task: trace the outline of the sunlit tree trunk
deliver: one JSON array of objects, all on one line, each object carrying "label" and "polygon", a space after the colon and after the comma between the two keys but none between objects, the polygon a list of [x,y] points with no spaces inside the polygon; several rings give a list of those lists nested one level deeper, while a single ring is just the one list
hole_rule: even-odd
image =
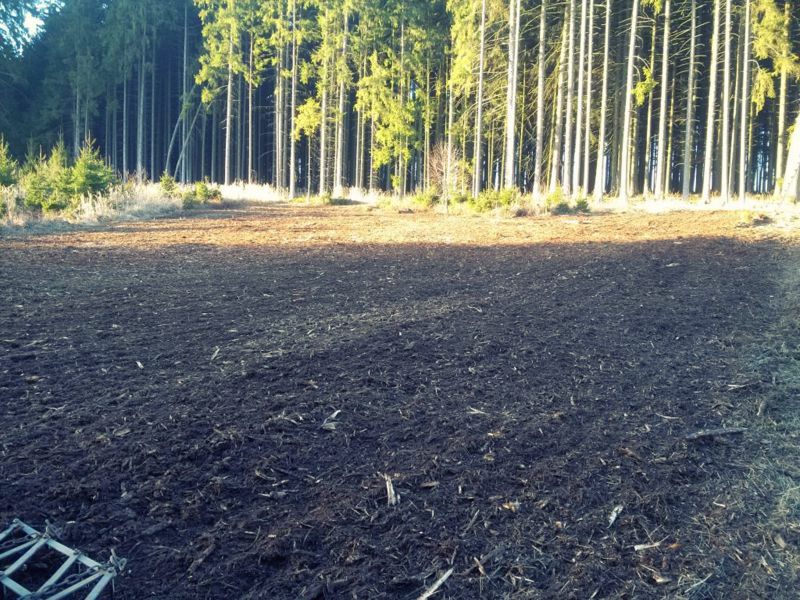
[{"label": "sunlit tree trunk", "polygon": [[621,146],[619,193],[620,201],[627,202],[629,198],[630,165],[631,123],[632,117],[634,69],[635,65],[636,35],[638,20],[639,0],[633,0],[630,28],[630,35],[627,62],[625,93]]},{"label": "sunlit tree trunk", "polygon": [[683,198],[687,200],[692,190],[692,174],[694,139],[695,76],[697,11],[696,10],[696,0],[691,0],[690,49],[690,55],[687,88],[686,119],[686,130],[684,144],[682,191]]},{"label": "sunlit tree trunk", "polygon": [[584,193],[588,195],[589,191],[591,138],[592,99],[593,93],[593,83],[594,21],[594,13],[595,9],[594,0],[590,0],[589,5],[588,30],[588,42],[586,80],[585,123],[584,129],[585,133],[584,137],[585,141],[583,152],[583,187]]},{"label": "sunlit tree trunk", "polygon": [[297,90],[298,68],[298,43],[296,30],[297,22],[297,13],[296,0],[292,0],[292,77],[290,107],[290,119],[289,138],[290,148],[289,171],[289,197],[293,199],[296,195],[296,172],[297,168],[296,161],[297,147],[295,129]]},{"label": "sunlit tree trunk", "polygon": [[576,74],[578,82],[576,101],[575,140],[572,162],[572,175],[571,188],[576,195],[580,194],[583,141],[584,78],[584,69],[586,58],[586,31],[587,9],[587,0],[581,0],[581,7],[579,31],[579,47]]},{"label": "sunlit tree trunk", "polygon": [[782,194],[785,198],[800,201],[800,114],[798,114],[789,145],[789,150],[786,163],[786,169],[783,175],[783,181]]},{"label": "sunlit tree trunk", "polygon": [[595,201],[601,201],[606,188],[606,162],[605,158],[606,150],[606,126],[607,116],[608,94],[609,62],[612,4],[612,0],[606,0],[606,8],[604,42],[603,74],[602,79],[601,104],[600,120],[597,147],[597,162],[595,179],[594,196]]},{"label": "sunlit tree trunk", "polygon": [[568,27],[568,51],[566,106],[566,120],[565,125],[562,182],[562,186],[566,195],[571,195],[572,157],[573,115],[574,93],[574,64],[575,52],[574,48],[575,26],[575,17],[576,5],[575,0],[570,0],[569,4]]},{"label": "sunlit tree trunk", "polygon": [[750,0],[745,0],[745,30],[742,42],[744,45],[744,55],[742,67],[742,86],[740,136],[739,175],[739,201],[744,202],[746,198],[747,165],[748,147],[747,141],[748,125],[749,121],[748,116],[748,112],[750,96],[749,79],[750,57],[750,34],[751,4]]},{"label": "sunlit tree trunk", "polygon": [[[334,169],[334,194],[337,196],[342,196],[344,183],[343,173],[344,155],[344,140],[345,132],[344,128],[345,114],[345,82],[344,77],[339,71],[339,86],[338,109],[336,117],[336,143]],[[345,10],[344,19],[342,45],[342,64],[346,61],[348,38],[348,14]]]},{"label": "sunlit tree trunk", "polygon": [[730,94],[730,78],[731,64],[732,4],[733,0],[724,0],[726,6],[725,15],[724,38],[723,83],[722,96],[721,149],[720,190],[722,201],[727,203],[730,193],[730,178],[728,161],[730,149],[730,107],[731,103]]},{"label": "sunlit tree trunk", "polygon": [[712,172],[714,149],[715,112],[717,100],[717,72],[720,14],[720,0],[715,0],[711,41],[712,49],[709,67],[709,76],[710,80],[706,124],[706,131],[704,151],[704,162],[702,186],[702,201],[709,202],[712,186]]},{"label": "sunlit tree trunk", "polygon": [[542,192],[542,175],[544,146],[545,92],[545,67],[546,47],[547,15],[546,11],[547,1],[542,0],[540,14],[537,77],[536,132],[536,142],[533,187],[534,195],[539,196]]},{"label": "sunlit tree trunk", "polygon": [[231,181],[232,136],[233,104],[233,67],[234,35],[232,27],[229,36],[229,47],[227,85],[226,110],[225,141],[224,172],[224,181],[225,185],[229,185]]},{"label": "sunlit tree trunk", "polygon": [[656,199],[663,199],[665,192],[665,174],[668,167],[665,155],[667,120],[667,102],[669,78],[669,55],[671,12],[671,0],[664,0],[664,21],[661,83],[659,123],[658,138],[657,163],[655,187]]},{"label": "sunlit tree trunk", "polygon": [[[785,153],[786,123],[787,92],[788,88],[788,66],[784,63],[781,68],[780,83],[778,99],[778,110],[776,140],[776,178],[775,193],[780,194],[780,183],[779,179],[783,176]],[[784,36],[789,40],[790,34],[791,12],[791,3],[787,0],[784,7],[784,13],[785,25]]]},{"label": "sunlit tree trunk", "polygon": [[518,63],[520,28],[520,0],[509,0],[509,48],[508,71],[507,105],[505,129],[505,163],[504,186],[507,190],[515,187],[514,174],[515,163],[514,159],[518,76]]},{"label": "sunlit tree trunk", "polygon": [[472,193],[473,198],[477,198],[481,190],[482,176],[482,155],[481,157],[483,142],[482,137],[484,80],[485,58],[485,37],[487,0],[482,0],[481,9],[480,42],[478,76],[478,83],[476,105],[476,115],[475,126],[473,180]]},{"label": "sunlit tree trunk", "polygon": [[562,145],[563,119],[564,89],[564,68],[566,59],[567,45],[567,37],[568,25],[566,19],[563,25],[561,39],[561,46],[557,71],[557,91],[554,126],[553,127],[553,137],[554,141],[550,164],[550,174],[549,189],[551,193],[555,192],[559,185],[559,175],[562,155],[561,151]]}]

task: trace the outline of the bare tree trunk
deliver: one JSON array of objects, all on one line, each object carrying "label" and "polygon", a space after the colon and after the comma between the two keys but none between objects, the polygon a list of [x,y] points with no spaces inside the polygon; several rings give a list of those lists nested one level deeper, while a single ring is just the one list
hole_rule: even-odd
[{"label": "bare tree trunk", "polygon": [[750,31],[751,5],[750,0],[745,0],[745,30],[744,37],[742,41],[744,45],[744,55],[742,67],[742,87],[741,110],[740,148],[739,167],[739,198],[740,202],[744,203],[746,196],[747,162],[748,149],[747,140],[748,125],[749,121],[748,116],[748,112],[750,96],[749,79],[750,57]]},{"label": "bare tree trunk", "polygon": [[253,166],[254,152],[253,99],[254,53],[254,42],[252,33],[251,31],[249,42],[248,79],[248,129],[247,133],[248,139],[247,144],[248,148],[247,153],[247,180],[249,184],[253,184],[254,164]]},{"label": "bare tree trunk", "polygon": [[721,135],[722,139],[721,150],[720,190],[723,203],[729,201],[730,189],[730,178],[728,161],[730,149],[730,86],[731,54],[732,0],[725,0],[726,7],[725,16],[724,39],[723,81],[722,100],[722,112]]},{"label": "bare tree trunk", "polygon": [[692,174],[693,152],[695,85],[696,38],[697,17],[696,12],[696,0],[691,0],[690,52],[690,57],[687,87],[686,128],[684,144],[682,194],[684,200],[688,199],[692,191],[691,180]]},{"label": "bare tree trunk", "polygon": [[595,7],[594,0],[589,1],[588,36],[587,67],[586,80],[585,135],[585,144],[583,154],[583,189],[585,194],[588,195],[589,189],[591,150],[591,128],[592,106],[593,86],[594,18]]},{"label": "bare tree trunk", "polygon": [[544,98],[545,88],[545,68],[546,46],[547,18],[546,8],[548,0],[542,0],[540,12],[539,40],[538,55],[536,126],[536,142],[533,187],[534,195],[538,197],[542,192],[542,176],[544,141],[545,102]]},{"label": "bare tree trunk", "polygon": [[297,14],[296,0],[292,0],[292,74],[289,135],[290,139],[289,182],[289,197],[293,199],[296,195],[296,141],[295,126],[296,110],[298,67],[298,43],[296,31],[296,12]]},{"label": "bare tree trunk", "polygon": [[798,115],[790,141],[788,155],[786,165],[786,169],[783,175],[783,181],[782,194],[785,198],[800,202],[800,113]]},{"label": "bare tree trunk", "polygon": [[138,79],[137,125],[136,152],[136,178],[138,182],[142,182],[144,177],[144,140],[145,86],[145,43],[143,38],[141,46]]},{"label": "bare tree trunk", "polygon": [[[778,110],[776,152],[776,177],[775,194],[780,195],[780,184],[779,179],[783,176],[785,153],[786,121],[786,114],[788,79],[788,68],[786,64],[783,64],[781,70],[780,86],[778,102],[779,105]],[[784,34],[787,40],[790,36],[791,10],[791,2],[787,0],[784,7],[784,11],[785,27]]]},{"label": "bare tree trunk", "polygon": [[507,106],[505,129],[505,164],[504,187],[509,190],[515,188],[514,171],[515,162],[514,158],[515,140],[518,67],[519,42],[520,34],[520,14],[521,4],[520,0],[509,0],[509,54],[508,73]]},{"label": "bare tree trunk", "polygon": [[473,198],[477,198],[480,193],[482,185],[482,159],[481,155],[483,142],[482,138],[483,112],[483,107],[485,56],[485,36],[487,1],[482,0],[481,9],[480,42],[478,76],[478,84],[476,104],[477,113],[475,123],[474,157],[472,194]]},{"label": "bare tree trunk", "polygon": [[568,25],[566,19],[563,25],[561,39],[561,46],[557,71],[557,91],[554,130],[554,141],[550,164],[550,176],[549,189],[551,193],[555,192],[559,184],[559,175],[561,163],[562,134],[563,128],[564,80],[564,66],[566,59]]},{"label": "bare tree trunk", "polygon": [[665,158],[667,113],[667,99],[669,83],[669,51],[671,16],[671,0],[664,0],[664,26],[663,39],[661,85],[658,139],[657,162],[655,189],[656,199],[661,200],[665,194],[665,175],[667,166]]},{"label": "bare tree trunk", "polygon": [[584,68],[586,57],[586,36],[587,0],[581,0],[580,26],[579,33],[579,49],[577,67],[577,76],[578,82],[576,116],[575,126],[576,130],[572,169],[572,182],[571,186],[573,191],[578,196],[580,193],[582,158],[581,153],[583,149],[583,121]]},{"label": "bare tree trunk", "polygon": [[327,66],[323,66],[323,77],[321,83],[323,87],[322,92],[321,112],[320,135],[320,154],[319,177],[319,194],[324,195],[327,191],[326,173],[327,169],[327,98],[328,94],[327,85]]},{"label": "bare tree trunk", "polygon": [[227,87],[226,110],[225,143],[224,172],[224,181],[225,185],[229,185],[231,181],[230,177],[231,173],[232,135],[233,101],[233,65],[234,39],[233,29],[231,29],[229,36],[229,47],[228,66]]},{"label": "bare tree trunk", "polygon": [[619,197],[621,201],[627,202],[629,198],[630,170],[631,118],[632,120],[633,85],[637,26],[638,22],[639,0],[633,0],[630,30],[630,36],[628,52],[625,91],[625,106],[623,116],[623,121],[621,147],[620,178],[619,187]]},{"label": "bare tree trunk", "polygon": [[[343,191],[344,181],[343,174],[344,152],[344,139],[345,131],[344,127],[345,113],[345,80],[341,73],[339,73],[340,78],[339,85],[338,111],[336,117],[336,150],[334,174],[334,194],[338,197],[343,196]],[[344,16],[342,50],[342,63],[346,62],[348,38],[348,13],[345,9]]]},{"label": "bare tree trunk", "polygon": [[567,197],[572,194],[571,187],[572,163],[573,110],[574,98],[574,54],[575,20],[576,4],[575,0],[570,0],[569,4],[568,29],[568,51],[567,84],[566,117],[564,141],[564,160],[562,176],[562,186]]},{"label": "bare tree trunk", "polygon": [[443,185],[443,192],[445,203],[445,210],[449,213],[449,208],[450,196],[452,192],[452,173],[454,165],[453,162],[453,129],[454,105],[452,81],[448,87],[449,94],[448,105],[447,145],[446,167]]},{"label": "bare tree trunk", "polygon": [[715,121],[715,111],[717,99],[717,72],[720,14],[720,0],[715,0],[712,36],[712,50],[709,68],[710,74],[710,84],[706,125],[706,132],[704,152],[704,163],[702,187],[702,199],[705,203],[709,202],[713,182],[712,178],[713,153]]},{"label": "bare tree trunk", "polygon": [[606,0],[606,12],[605,25],[603,70],[601,100],[601,109],[597,153],[597,161],[594,194],[594,199],[598,202],[602,200],[606,185],[606,163],[605,159],[607,108],[608,100],[609,56],[611,22],[612,4],[612,0]]}]

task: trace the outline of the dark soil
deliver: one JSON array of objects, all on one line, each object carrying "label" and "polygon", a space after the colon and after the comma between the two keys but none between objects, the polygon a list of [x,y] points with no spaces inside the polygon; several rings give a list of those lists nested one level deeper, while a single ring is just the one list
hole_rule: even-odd
[{"label": "dark soil", "polygon": [[[760,442],[751,432],[687,442],[685,435],[707,428],[748,425],[769,375],[750,360],[747,350],[780,320],[779,285],[793,250],[772,228],[740,229],[733,214],[689,214],[500,220],[368,212],[362,207],[308,208],[274,207],[208,212],[195,217],[113,225],[99,230],[0,238],[0,526],[16,517],[40,528],[47,520],[62,527],[64,541],[104,560],[112,547],[130,566],[117,582],[117,598],[416,598],[452,567],[453,571],[434,598],[796,598],[757,533],[760,508],[740,491]],[[387,503],[387,477],[400,499],[395,506]]]}]

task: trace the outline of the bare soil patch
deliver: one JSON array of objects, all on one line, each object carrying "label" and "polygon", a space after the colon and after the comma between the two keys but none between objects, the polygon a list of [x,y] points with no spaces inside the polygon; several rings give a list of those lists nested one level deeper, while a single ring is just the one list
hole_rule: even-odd
[{"label": "bare soil patch", "polygon": [[[775,496],[754,464],[782,465],[777,453],[793,448],[799,430],[784,424],[773,355],[782,336],[797,348],[794,321],[786,317],[786,274],[798,258],[793,236],[772,226],[741,228],[734,212],[515,219],[388,214],[358,206],[319,208],[272,206],[208,211],[191,217],[119,224],[100,229],[0,237],[0,523],[18,517],[38,527],[48,520],[62,526],[65,540],[101,559],[110,547],[129,560],[129,570],[118,582],[118,598],[416,598],[450,568],[454,570],[434,598],[795,598],[794,561],[800,541],[800,499]],[[700,429],[747,426],[745,433],[685,440]],[[781,490],[797,485],[797,466],[783,465]],[[400,501],[387,503],[387,479]],[[780,529],[771,518],[782,505]],[[793,369],[792,353],[780,364]]]}]

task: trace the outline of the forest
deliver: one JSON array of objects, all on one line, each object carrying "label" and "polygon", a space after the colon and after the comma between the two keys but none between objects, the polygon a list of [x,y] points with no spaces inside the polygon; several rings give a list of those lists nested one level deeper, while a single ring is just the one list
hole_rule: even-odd
[{"label": "forest", "polygon": [[[50,2],[11,0],[1,9],[0,130],[19,158],[46,150],[62,139],[73,156],[92,139],[109,165],[120,175],[156,180],[165,172],[183,181],[267,183],[294,196],[302,191],[339,194],[348,187],[406,193],[418,191],[476,196],[485,189],[546,193],[561,190],[566,196],[692,195],[730,197],[778,192],[795,182],[784,182],[789,136],[800,109],[798,9],[788,0],[560,0],[93,0]],[[38,12],[40,28],[24,25]]]}]

